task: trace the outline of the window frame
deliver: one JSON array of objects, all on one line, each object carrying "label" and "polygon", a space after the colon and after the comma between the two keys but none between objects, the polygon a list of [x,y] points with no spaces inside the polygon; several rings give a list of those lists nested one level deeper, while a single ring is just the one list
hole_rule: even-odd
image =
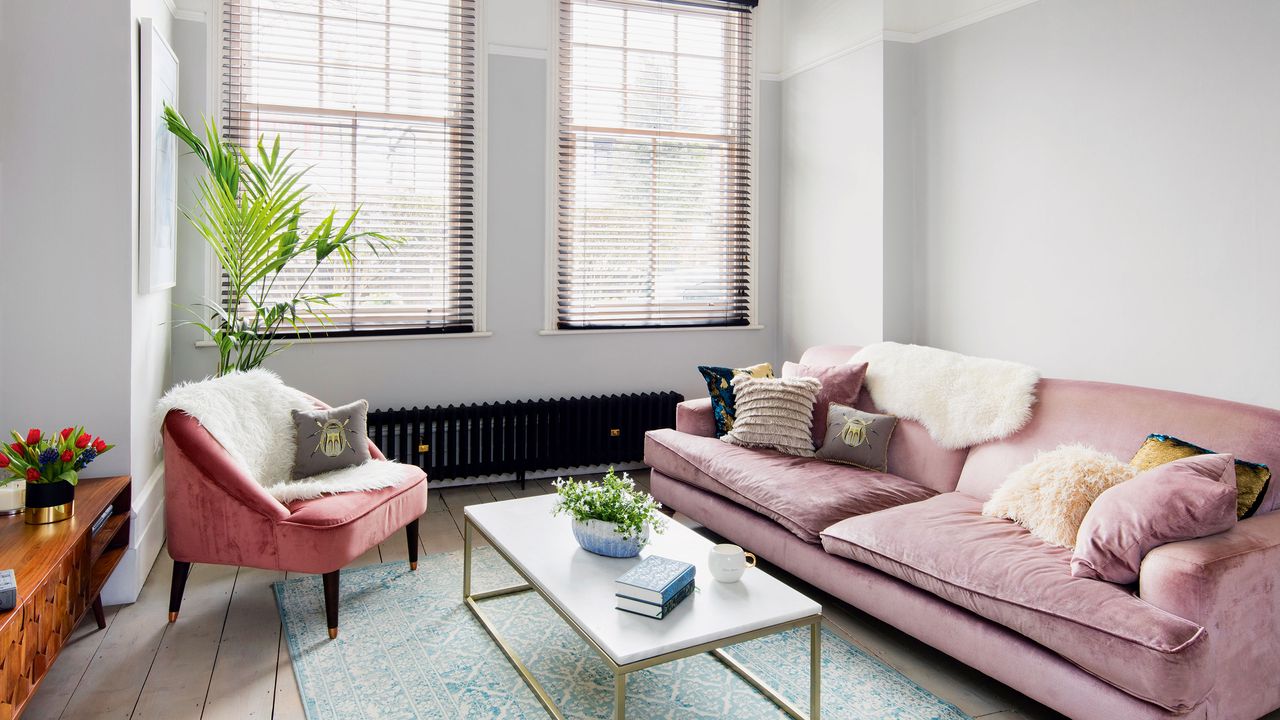
[{"label": "window frame", "polygon": [[[473,279],[474,314],[472,331],[466,332],[406,332],[401,330],[387,331],[334,332],[322,329],[308,334],[282,333],[273,341],[284,343],[322,344],[352,342],[489,337],[487,305],[488,121],[488,52],[484,0],[476,0],[475,57],[476,86],[475,91],[474,173],[475,201],[473,256],[475,269]],[[225,86],[222,71],[222,26],[227,8],[227,0],[213,0],[211,10],[205,14],[205,34],[206,90],[204,116],[218,119],[220,129],[224,113]],[[222,269],[212,250],[202,242],[203,260],[203,286],[200,299],[205,302],[221,303]],[[204,340],[196,342],[197,347],[212,347],[214,343]],[[212,312],[202,312],[204,321],[213,322]]]},{"label": "window frame", "polygon": [[[550,20],[548,27],[546,118],[545,224],[543,326],[538,334],[544,336],[573,336],[597,334],[672,332],[721,332],[765,329],[759,322],[760,293],[759,272],[759,165],[760,135],[759,131],[761,74],[758,68],[757,43],[753,41],[750,52],[751,70],[751,128],[749,174],[749,250],[747,323],[743,325],[658,325],[612,328],[560,328],[558,313],[558,227],[556,209],[558,205],[558,170],[559,116],[557,111],[560,88],[559,66],[561,25],[564,20],[559,0],[544,0],[550,5]],[[753,10],[750,15],[752,38],[758,38],[759,13]]]}]

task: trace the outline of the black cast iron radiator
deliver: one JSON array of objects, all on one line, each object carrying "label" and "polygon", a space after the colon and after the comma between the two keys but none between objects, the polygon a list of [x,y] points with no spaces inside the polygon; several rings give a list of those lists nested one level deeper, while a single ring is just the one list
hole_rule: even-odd
[{"label": "black cast iron radiator", "polygon": [[644,434],[647,430],[674,426],[676,405],[684,399],[679,393],[670,391],[643,393],[404,409],[371,410],[368,417],[368,435],[389,459],[422,467],[434,481],[514,472],[521,481],[528,472],[583,466],[629,463],[642,460]]}]

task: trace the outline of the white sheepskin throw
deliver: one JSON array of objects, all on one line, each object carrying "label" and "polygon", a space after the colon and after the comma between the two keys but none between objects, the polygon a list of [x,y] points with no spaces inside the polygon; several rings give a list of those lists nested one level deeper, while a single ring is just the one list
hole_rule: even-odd
[{"label": "white sheepskin throw", "polygon": [[160,427],[169,410],[180,410],[196,419],[239,465],[270,494],[282,503],[318,497],[324,494],[378,489],[394,485],[404,478],[403,471],[395,463],[373,460],[358,466],[291,481],[291,472],[296,450],[295,426],[291,414],[292,410],[311,410],[316,407],[309,396],[287,385],[275,374],[267,370],[256,369],[175,386],[157,402],[155,427]]},{"label": "white sheepskin throw", "polygon": [[949,449],[959,449],[1006,437],[1018,431],[1030,420],[1040,373],[1030,366],[1008,361],[972,357],[931,347],[884,342],[865,347],[850,359],[850,363],[868,362],[865,384],[878,408],[885,413],[920,422],[940,446]]},{"label": "white sheepskin throw", "polygon": [[1013,520],[1049,543],[1068,548],[1074,548],[1079,528],[1094,500],[1104,491],[1135,476],[1137,469],[1108,454],[1080,444],[1060,446],[1052,451],[1038,453],[1032,461],[1012,472],[983,506],[983,515]]}]

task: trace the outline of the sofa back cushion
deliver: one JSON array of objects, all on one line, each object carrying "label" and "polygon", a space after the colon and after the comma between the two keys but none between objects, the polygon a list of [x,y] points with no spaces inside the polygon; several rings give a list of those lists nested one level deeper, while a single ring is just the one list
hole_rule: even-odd
[{"label": "sofa back cushion", "polygon": [[[1230,453],[1238,458],[1280,468],[1280,411],[1241,403],[1169,391],[1115,384],[1061,379],[1041,379],[1031,422],[1010,438],[969,448],[957,489],[980,500],[986,500],[1012,471],[1031,460],[1037,451],[1050,450],[1063,443],[1081,443],[1128,461],[1152,432],[1171,435],[1219,453]],[[1258,512],[1273,509],[1277,496],[1274,481]]]},{"label": "sofa back cushion", "polygon": [[[905,419],[900,419],[889,444],[888,461],[888,472],[910,480],[938,492],[955,491],[968,450],[949,450],[939,447],[921,424]],[[845,364],[862,347],[853,345],[822,345],[809,348],[800,359],[800,364],[814,366]],[[884,414],[875,404],[864,385],[855,405],[858,409],[871,413]]]}]

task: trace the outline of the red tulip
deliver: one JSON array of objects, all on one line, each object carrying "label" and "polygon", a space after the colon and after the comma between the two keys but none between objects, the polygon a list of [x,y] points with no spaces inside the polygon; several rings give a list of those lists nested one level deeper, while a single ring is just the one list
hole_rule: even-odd
[{"label": "red tulip", "polygon": [[24,446],[19,442],[13,442],[10,446],[14,453],[20,456],[24,453]]},{"label": "red tulip", "polygon": [[28,432],[26,439],[26,445],[34,445],[40,441],[41,437],[41,433],[39,429],[31,428]]},{"label": "red tulip", "polygon": [[74,453],[70,450],[64,450],[60,457],[61,461],[64,463],[68,463],[72,461],[74,457]]},{"label": "red tulip", "polygon": [[7,468],[10,464],[10,460],[7,455],[0,454],[0,469]]},{"label": "red tulip", "polygon": [[64,440],[68,439],[74,430],[75,429],[71,427],[67,427],[62,429],[60,433],[61,438]]},{"label": "red tulip", "polygon": [[41,476],[39,470],[33,467],[27,469],[26,473],[26,477],[27,481],[34,482],[39,480]]},{"label": "red tulip", "polygon": [[91,436],[87,433],[83,433],[76,438],[75,446],[79,449],[84,449],[90,444],[91,440]]},{"label": "red tulip", "polygon": [[106,451],[107,447],[107,443],[100,438],[95,438],[92,445],[96,452],[100,454]]}]

